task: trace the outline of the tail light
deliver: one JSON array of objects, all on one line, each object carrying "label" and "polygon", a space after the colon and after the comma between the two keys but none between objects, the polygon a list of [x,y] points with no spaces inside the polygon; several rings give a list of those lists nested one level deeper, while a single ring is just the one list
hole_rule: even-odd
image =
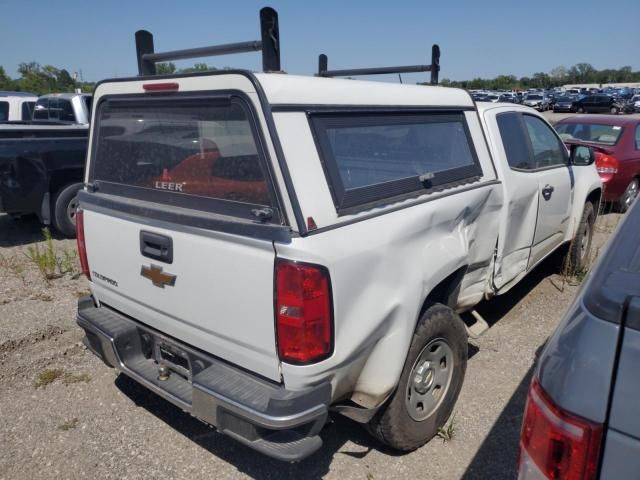
[{"label": "tail light", "polygon": [[89,266],[87,256],[86,246],[84,230],[84,213],[82,209],[78,208],[76,211],[76,233],[78,253],[82,272],[90,281],[90,277]]},{"label": "tail light", "polygon": [[602,433],[602,426],[575,416],[558,408],[548,397],[536,379],[534,380],[529,391],[521,435],[520,448],[520,465],[519,480],[545,479],[582,480],[596,479]]},{"label": "tail light", "polygon": [[275,269],[276,293],[275,303],[278,352],[281,360],[295,364],[307,364],[319,361],[331,355],[333,346],[332,300],[329,274],[326,268],[316,265],[306,264],[283,260],[277,260]]},{"label": "tail light", "polygon": [[605,176],[612,175],[618,172],[619,165],[619,161],[614,157],[610,155],[599,152],[595,152],[595,160],[596,168],[598,172],[601,176]]}]

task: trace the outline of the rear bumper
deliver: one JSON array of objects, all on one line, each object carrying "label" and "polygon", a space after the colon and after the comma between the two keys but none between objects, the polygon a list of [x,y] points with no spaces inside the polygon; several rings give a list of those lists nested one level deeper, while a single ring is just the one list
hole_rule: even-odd
[{"label": "rear bumper", "polygon": [[[89,349],[111,367],[115,368],[195,417],[215,427],[221,432],[256,450],[279,460],[298,461],[314,453],[322,444],[319,434],[327,419],[331,390],[330,383],[324,383],[304,391],[288,391],[284,387],[228,364],[210,355],[168,337],[106,307],[96,307],[90,296],[79,300],[77,322],[86,334],[85,342]],[[167,345],[184,355],[184,360],[172,365],[169,378],[160,380],[156,353],[159,345]],[[183,370],[176,364],[181,362],[189,367]]]}]

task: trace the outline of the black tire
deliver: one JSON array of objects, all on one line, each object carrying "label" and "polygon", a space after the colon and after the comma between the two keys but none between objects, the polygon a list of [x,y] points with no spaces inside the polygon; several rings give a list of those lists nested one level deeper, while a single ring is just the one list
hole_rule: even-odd
[{"label": "black tire", "polygon": [[625,190],[624,194],[617,204],[617,207],[620,213],[625,213],[630,207],[635,199],[638,195],[640,191],[640,180],[637,178],[633,178]]},{"label": "black tire", "polygon": [[63,187],[56,193],[53,205],[53,225],[57,231],[66,237],[71,238],[75,237],[75,209],[77,206],[77,192],[83,187],[83,183],[73,183]]},{"label": "black tire", "polygon": [[[412,451],[423,445],[435,436],[439,428],[443,427],[450,416],[459,394],[465,374],[468,352],[467,335],[464,323],[454,311],[441,304],[433,304],[422,315],[415,330],[397,388],[389,400],[369,423],[368,430],[381,442],[397,450],[404,451]],[[441,391],[440,396],[432,395],[436,403],[427,417],[418,421],[413,418],[408,405],[409,391],[413,392],[416,375],[414,368],[431,346],[444,344],[450,349],[452,364],[447,367],[453,371],[444,374],[448,377],[448,384],[440,389],[435,388],[436,381],[431,382],[433,392]],[[442,360],[430,363],[437,365],[441,373],[446,371],[442,366]],[[430,378],[438,378],[434,374]],[[428,367],[427,373],[432,369]]]},{"label": "black tire", "polygon": [[619,111],[617,107],[611,107],[610,112],[612,114],[617,115]]},{"label": "black tire", "polygon": [[577,108],[577,113],[581,113],[581,114],[585,113],[585,111],[584,107],[581,106]]},{"label": "black tire", "polygon": [[569,248],[567,263],[570,272],[578,272],[586,268],[589,263],[595,220],[595,213],[593,203],[587,202],[584,207],[582,216],[574,237]]}]

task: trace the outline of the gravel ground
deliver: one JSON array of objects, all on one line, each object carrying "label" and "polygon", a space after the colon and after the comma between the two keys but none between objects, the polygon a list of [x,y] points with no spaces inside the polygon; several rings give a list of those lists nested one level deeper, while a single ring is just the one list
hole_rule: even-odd
[{"label": "gravel ground", "polygon": [[[416,452],[403,455],[388,451],[369,437],[357,424],[338,416],[323,430],[324,448],[311,458],[299,464],[288,465],[261,456],[213,430],[105,366],[81,345],[82,335],[74,320],[77,297],[88,291],[86,281],[70,273],[46,282],[25,253],[41,239],[40,226],[33,220],[15,221],[0,215],[0,479],[105,478],[252,478],[263,479],[304,478],[377,479],[418,477],[440,479],[515,479],[519,425],[535,356],[579,289],[578,281],[568,282],[554,272],[553,260],[545,262],[512,291],[477,308],[492,326],[481,338],[472,342],[466,379],[453,419],[453,438],[447,442],[437,438]],[[610,214],[599,218],[594,250],[602,247],[621,215]],[[72,240],[53,239],[58,252],[75,248]]]}]

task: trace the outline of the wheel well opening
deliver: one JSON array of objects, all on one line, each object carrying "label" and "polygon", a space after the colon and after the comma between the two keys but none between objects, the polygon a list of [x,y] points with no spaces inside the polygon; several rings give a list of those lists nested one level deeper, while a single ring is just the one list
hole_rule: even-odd
[{"label": "wheel well opening", "polygon": [[458,297],[462,280],[467,270],[467,266],[464,265],[449,275],[431,290],[424,301],[420,311],[420,317],[428,307],[434,303],[440,303],[450,307],[450,308],[454,308]]},{"label": "wheel well opening", "polygon": [[602,188],[598,188],[589,193],[587,197],[586,202],[592,203],[593,204],[594,212],[598,213],[601,200]]},{"label": "wheel well opening", "polygon": [[75,183],[81,183],[83,180],[83,169],[66,169],[53,172],[49,184],[49,191],[53,198],[61,189],[67,185]]}]

